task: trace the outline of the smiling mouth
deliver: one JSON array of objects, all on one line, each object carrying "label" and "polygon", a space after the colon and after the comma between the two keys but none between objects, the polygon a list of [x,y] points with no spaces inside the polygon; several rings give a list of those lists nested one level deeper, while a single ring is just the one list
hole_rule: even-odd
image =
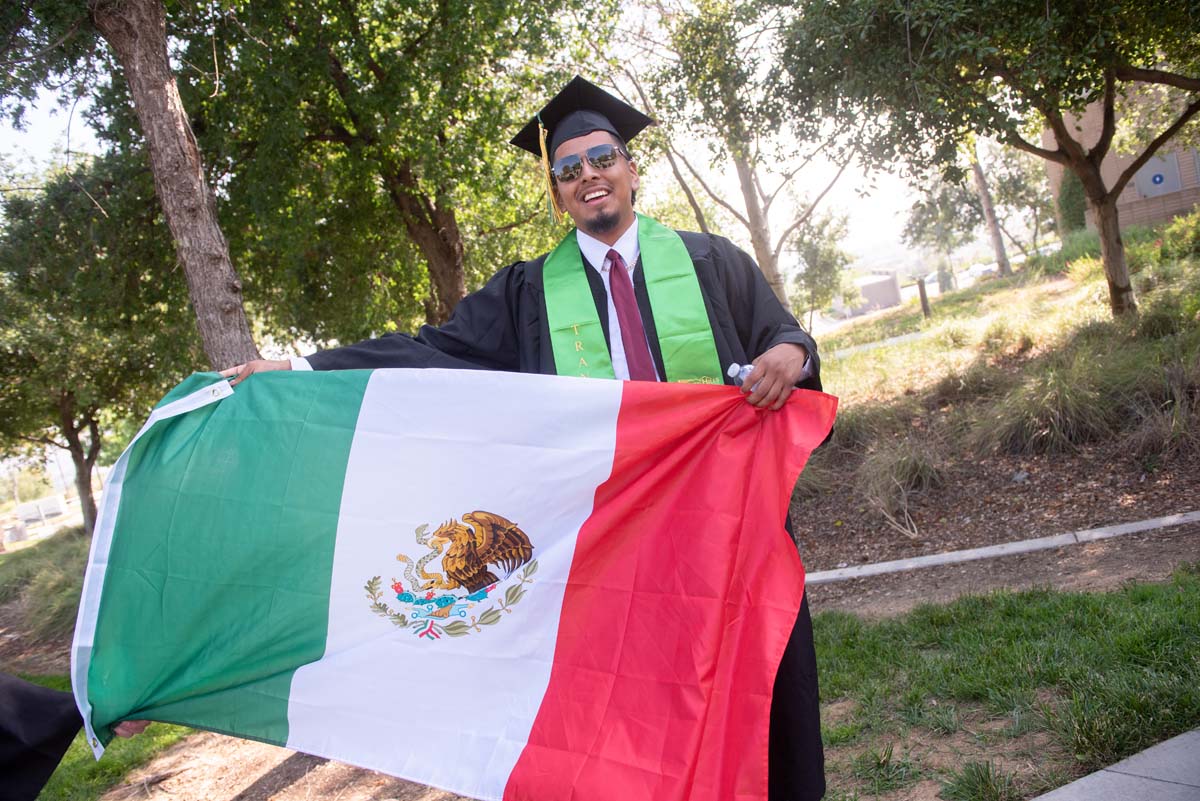
[{"label": "smiling mouth", "polygon": [[598,203],[610,195],[610,191],[605,189],[593,189],[584,194],[582,199],[585,204],[589,204]]}]

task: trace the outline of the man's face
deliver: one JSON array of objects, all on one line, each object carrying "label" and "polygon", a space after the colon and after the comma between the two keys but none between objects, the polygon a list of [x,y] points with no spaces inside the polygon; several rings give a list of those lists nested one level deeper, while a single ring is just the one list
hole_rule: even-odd
[{"label": "man's face", "polygon": [[639,184],[636,164],[622,156],[607,170],[598,170],[589,163],[585,155],[586,149],[601,144],[618,144],[618,140],[606,131],[598,131],[568,140],[560,145],[552,156],[552,162],[567,155],[576,154],[582,158],[582,174],[573,181],[555,186],[560,206],[582,231],[602,239],[607,235],[623,233],[635,219],[632,196]]}]

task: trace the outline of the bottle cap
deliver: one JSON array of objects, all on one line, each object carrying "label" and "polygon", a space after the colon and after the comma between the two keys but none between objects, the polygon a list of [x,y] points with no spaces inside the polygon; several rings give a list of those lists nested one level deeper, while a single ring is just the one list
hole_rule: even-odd
[{"label": "bottle cap", "polygon": [[731,378],[736,378],[741,370],[741,366],[736,363],[731,363],[726,372],[726,375]]}]

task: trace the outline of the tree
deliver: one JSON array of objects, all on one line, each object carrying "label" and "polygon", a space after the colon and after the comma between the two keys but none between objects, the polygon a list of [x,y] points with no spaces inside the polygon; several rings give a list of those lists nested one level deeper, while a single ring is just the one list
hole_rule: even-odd
[{"label": "tree", "polygon": [[804,308],[808,313],[808,326],[811,330],[815,310],[828,305],[846,290],[845,269],[850,262],[850,256],[840,247],[847,234],[847,216],[826,212],[810,216],[797,228],[793,245],[802,267],[796,278],[798,316],[802,316]]},{"label": "tree", "polygon": [[[999,227],[1027,259],[1037,247],[1044,231],[1053,227],[1054,211],[1048,177],[1040,160],[1022,151],[1006,147],[997,149],[990,161],[990,170],[994,178],[995,196],[998,207]],[[1028,234],[1028,248],[1014,232],[1020,233],[1022,228]]]},{"label": "tree", "polygon": [[[203,149],[210,154],[225,194],[235,250],[248,260],[266,313],[295,329],[305,329],[304,316],[320,321],[307,332],[324,339],[406,326],[415,302],[423,305],[427,322],[443,322],[472,282],[471,269],[486,276],[514,258],[517,245],[549,246],[554,234],[543,225],[544,189],[532,162],[506,141],[564,74],[546,64],[561,46],[565,11],[580,2],[518,3],[508,0],[409,2],[405,0],[320,0],[306,4],[275,0],[223,3],[215,13],[203,8],[175,19],[181,60],[196,67],[183,75],[183,87]],[[358,305],[374,323],[364,332],[342,322]]]},{"label": "tree", "polygon": [[[771,121],[778,117],[775,85],[767,79],[768,44],[777,26],[778,13],[744,0],[702,0],[693,8],[664,9],[671,56],[653,78],[661,118],[674,128],[709,137],[714,159],[732,163],[743,203],[740,210],[714,190],[680,148],[671,148],[672,157],[679,160],[707,194],[747,231],[756,261],[778,298],[787,306],[786,282],[778,264],[782,250],[844,172],[851,158],[848,153],[835,153],[836,143],[820,136],[815,125],[783,132]],[[810,199],[800,202],[803,207],[781,232],[772,232],[771,209],[798,184],[801,171],[820,155],[832,153],[838,159],[839,169]]]},{"label": "tree", "polygon": [[982,205],[978,193],[969,189],[962,182],[954,182],[934,173],[927,177],[923,196],[913,203],[903,234],[904,239],[908,244],[933,248],[942,255],[947,265],[948,275],[945,280],[939,268],[939,287],[943,292],[954,286],[952,255],[954,250],[973,239],[984,220]]},{"label": "tree", "polygon": [[225,239],[218,224],[214,196],[205,181],[202,160],[181,101],[168,57],[165,11],[162,0],[93,0],[85,7],[60,0],[50,2],[19,1],[7,4],[0,17],[5,43],[0,55],[11,68],[0,82],[0,103],[19,122],[26,102],[34,97],[38,89],[61,86],[78,79],[82,87],[93,86],[99,73],[99,41],[104,40],[120,68],[144,136],[155,185],[188,285],[205,349],[213,366],[224,367],[258,356],[242,306],[241,283],[234,270]]},{"label": "tree", "polygon": [[970,161],[974,184],[985,224],[1001,276],[1012,276],[1012,269],[1003,242],[998,216],[995,210],[991,191],[987,177],[979,158],[977,142],[972,139],[969,144],[968,156]]},{"label": "tree", "polygon": [[[1120,193],[1146,161],[1200,112],[1200,44],[1196,36],[1195,4],[1189,0],[1113,3],[1045,3],[1032,0],[913,0],[901,4],[872,0],[836,0],[805,5],[789,23],[780,60],[787,115],[830,116],[849,128],[861,129],[873,160],[886,165],[901,157],[920,167],[953,163],[958,145],[973,131],[1062,165],[1080,179],[1098,229],[1113,315],[1136,311],[1115,206]],[[1111,183],[1102,176],[1101,166],[1116,133],[1117,103],[1124,94],[1145,84],[1172,90],[1172,120],[1146,137],[1135,160]],[[1071,120],[1095,102],[1102,111],[1102,130],[1096,142],[1082,142]],[[1049,131],[1049,147],[1030,140],[1028,124],[1032,119]]]},{"label": "tree", "polygon": [[110,160],[48,178],[41,192],[31,196],[10,195],[3,202],[4,225],[0,233],[0,306],[6,311],[0,321],[0,451],[14,453],[51,445],[70,452],[86,529],[90,532],[97,516],[91,489],[91,474],[101,449],[106,422],[145,414],[179,374],[204,359],[196,347],[196,327],[181,282],[162,280],[174,264],[173,247],[162,224],[151,175],[139,160]]}]

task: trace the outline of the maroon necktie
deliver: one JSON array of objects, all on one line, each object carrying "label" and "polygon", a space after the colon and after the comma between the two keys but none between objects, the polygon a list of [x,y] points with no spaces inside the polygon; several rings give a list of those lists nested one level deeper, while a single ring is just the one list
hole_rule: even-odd
[{"label": "maroon necktie", "polygon": [[646,339],[645,333],[630,277],[626,265],[621,256],[615,249],[609,249],[607,256],[610,261],[610,288],[621,331],[622,342],[631,380],[657,381],[657,377]]}]

